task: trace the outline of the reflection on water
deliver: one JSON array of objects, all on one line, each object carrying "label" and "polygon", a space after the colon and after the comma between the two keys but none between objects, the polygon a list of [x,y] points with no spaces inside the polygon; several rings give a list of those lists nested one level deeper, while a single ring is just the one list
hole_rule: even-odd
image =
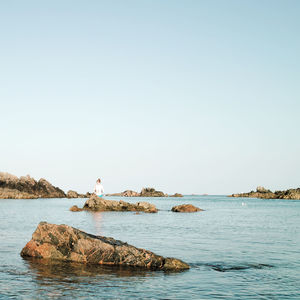
[{"label": "reflection on water", "polygon": [[[71,205],[83,206],[85,199],[46,199],[22,200],[0,199],[0,299],[152,299],[300,299],[299,279],[300,265],[300,221],[300,201],[252,199],[233,199],[221,196],[186,196],[182,199],[167,198],[163,199],[149,198],[148,200],[159,208],[158,214],[143,214],[137,215],[129,212],[73,213],[68,210]],[[20,251],[30,239],[38,224],[41,220],[57,224],[66,224],[95,235],[108,236],[151,251],[160,255],[175,257],[185,261],[191,265],[191,269],[185,272],[167,274],[162,272],[116,266],[95,266],[72,263],[47,261],[34,259],[24,260],[20,255]],[[170,211],[171,207],[183,203],[189,203],[202,208],[205,212],[190,214],[175,214]],[[135,203],[141,199],[134,198],[126,200]],[[241,204],[246,202],[247,206]]]},{"label": "reflection on water", "polygon": [[33,258],[23,258],[25,265],[29,268],[31,272],[35,274],[37,279],[42,279],[47,278],[56,279],[60,281],[64,279],[69,281],[79,277],[91,277],[96,276],[105,278],[106,276],[113,277],[143,277],[156,276],[154,275],[162,272],[147,270],[140,268],[135,268],[124,266],[112,266],[98,265],[84,264],[72,262],[65,262],[52,260]]},{"label": "reflection on water", "polygon": [[103,217],[102,214],[104,213],[100,212],[91,212],[88,214],[93,216],[92,217],[94,225],[95,231],[95,235],[103,235],[102,230],[102,221]]}]

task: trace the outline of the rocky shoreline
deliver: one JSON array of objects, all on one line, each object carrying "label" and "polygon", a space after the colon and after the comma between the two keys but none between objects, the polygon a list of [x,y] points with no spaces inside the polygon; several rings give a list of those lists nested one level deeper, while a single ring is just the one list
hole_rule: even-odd
[{"label": "rocky shoreline", "polygon": [[242,193],[229,195],[228,197],[242,197],[253,198],[272,199],[287,199],[300,200],[300,188],[294,189],[290,189],[282,191],[277,191],[273,192],[270,190],[264,188],[264,187],[258,186],[260,187],[257,187],[256,191],[252,191],[247,193]]},{"label": "rocky shoreline", "polygon": [[94,265],[118,265],[152,270],[173,271],[181,271],[189,269],[189,265],[179,259],[167,257],[167,258],[157,255],[150,251],[132,246],[119,240],[116,240],[110,237],[98,236],[92,235],[67,225],[61,225],[51,224],[44,222],[40,222],[31,239],[22,250],[20,254],[23,258],[30,257],[57,261],[72,262]]},{"label": "rocky shoreline", "polygon": [[70,191],[66,194],[64,191],[59,188],[54,186],[46,180],[42,178],[37,181],[33,178],[28,175],[19,177],[5,172],[0,172],[0,199],[25,199],[48,198],[86,198],[90,196],[90,193],[84,194],[79,194],[74,191]]},{"label": "rocky shoreline", "polygon": [[161,191],[157,191],[153,188],[149,188],[143,188],[140,193],[136,192],[137,191],[127,190],[125,191],[120,193],[106,194],[106,196],[110,196],[129,197],[183,197],[183,195],[179,193],[175,193],[174,195],[169,195]]}]

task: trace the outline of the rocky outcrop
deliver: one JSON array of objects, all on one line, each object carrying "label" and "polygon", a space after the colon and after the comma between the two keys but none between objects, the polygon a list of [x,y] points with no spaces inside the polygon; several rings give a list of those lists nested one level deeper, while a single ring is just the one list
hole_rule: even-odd
[{"label": "rocky outcrop", "polygon": [[62,190],[57,187],[55,187],[46,180],[45,179],[41,179],[37,181],[28,175],[26,176],[22,176],[19,178],[15,176],[8,173],[0,172],[0,198],[5,199],[22,199],[45,198],[63,198],[67,196]]},{"label": "rocky outcrop", "polygon": [[174,195],[170,195],[169,197],[183,197],[183,195],[179,193],[175,193]]},{"label": "rocky outcrop", "polygon": [[293,199],[300,200],[300,188],[294,189],[290,189],[283,191],[277,191],[273,192],[264,188],[265,187],[258,186],[260,187],[257,187],[256,191],[252,191],[248,193],[233,194],[228,197],[245,197],[254,198],[273,199]]},{"label": "rocky outcrop", "polygon": [[[168,195],[160,191],[157,191],[153,188],[143,188],[140,193],[136,192],[137,191],[127,190],[125,191],[120,193],[106,194],[106,196],[112,196],[131,197],[168,197]],[[178,193],[173,194],[175,195],[170,195],[169,197],[183,197],[183,195]]]},{"label": "rocky outcrop", "polygon": [[107,194],[105,195],[107,196],[115,196],[130,197],[139,197],[139,193],[131,190],[127,190],[121,193]]},{"label": "rocky outcrop", "polygon": [[94,195],[88,199],[85,203],[82,209],[84,210],[95,211],[140,211],[148,213],[155,213],[158,211],[155,205],[151,204],[147,202],[138,202],[134,204],[123,201],[107,200],[103,198],[101,198],[95,195]]},{"label": "rocky outcrop", "polygon": [[172,209],[173,212],[180,212],[189,213],[194,212],[203,211],[203,210],[190,204],[184,204],[182,205],[174,206]]},{"label": "rocky outcrop", "polygon": [[147,250],[138,248],[118,240],[109,237],[99,236],[95,236],[66,225],[58,225],[41,222],[32,236],[32,238],[21,251],[21,257],[31,257],[59,261],[73,262],[100,265],[119,265],[156,270],[175,271],[179,271],[189,269],[189,265],[180,260],[173,258],[165,258]]},{"label": "rocky outcrop", "polygon": [[71,190],[70,189],[67,193],[67,198],[89,198],[91,194],[89,193],[84,194],[80,194],[75,191]]},{"label": "rocky outcrop", "polygon": [[162,192],[161,191],[157,191],[153,188],[143,188],[140,194],[140,197],[164,197],[168,196],[166,195]]}]

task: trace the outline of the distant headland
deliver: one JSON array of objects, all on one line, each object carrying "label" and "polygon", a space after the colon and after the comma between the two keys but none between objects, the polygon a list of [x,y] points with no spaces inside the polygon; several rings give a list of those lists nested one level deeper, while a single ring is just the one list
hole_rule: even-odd
[{"label": "distant headland", "polygon": [[228,196],[231,197],[243,197],[254,198],[273,199],[291,199],[300,200],[300,188],[294,189],[290,189],[281,191],[277,191],[273,192],[261,186],[257,187],[256,191],[252,191],[247,193],[233,194]]},{"label": "distant headland", "polygon": [[0,199],[25,199],[48,198],[86,198],[90,196],[90,193],[83,194],[79,194],[74,191],[68,191],[67,194],[59,188],[54,186],[46,180],[42,178],[37,181],[33,178],[28,175],[19,177],[5,172],[0,172]]}]

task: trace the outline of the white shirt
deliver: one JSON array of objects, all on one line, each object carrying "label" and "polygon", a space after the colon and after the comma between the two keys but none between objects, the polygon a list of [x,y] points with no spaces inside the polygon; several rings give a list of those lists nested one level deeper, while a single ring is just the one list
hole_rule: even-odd
[{"label": "white shirt", "polygon": [[104,193],[104,189],[101,183],[97,183],[95,186],[94,191],[96,194],[97,195],[102,195]]}]

